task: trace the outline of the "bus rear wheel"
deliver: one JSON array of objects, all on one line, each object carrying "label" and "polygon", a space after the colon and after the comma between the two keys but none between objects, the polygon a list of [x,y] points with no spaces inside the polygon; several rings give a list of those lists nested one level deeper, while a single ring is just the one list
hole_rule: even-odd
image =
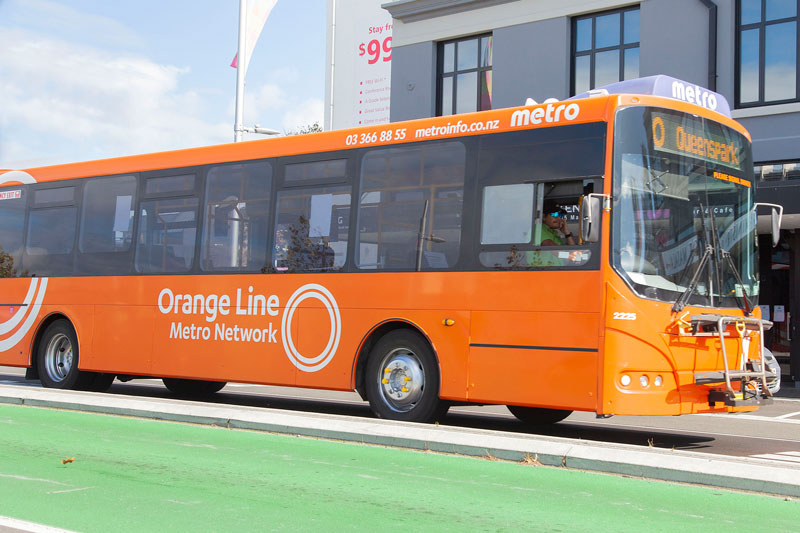
[{"label": "bus rear wheel", "polygon": [[514,416],[521,421],[531,425],[550,425],[562,421],[573,412],[569,410],[562,410],[539,408],[522,406],[508,405],[507,407]]},{"label": "bus rear wheel", "polygon": [[212,395],[222,389],[226,384],[226,382],[196,380],[173,378],[163,378],[162,380],[167,389],[174,393],[182,396],[201,397]]},{"label": "bus rear wheel", "polygon": [[390,332],[381,338],[370,352],[366,370],[366,390],[371,409],[377,417],[387,419],[420,422],[431,422],[446,414],[448,404],[439,399],[439,370],[437,361],[427,340],[415,331],[403,329]]},{"label": "bus rear wheel", "polygon": [[37,356],[37,364],[42,385],[47,388],[87,390],[95,380],[96,374],[91,372],[85,372],[78,369],[79,357],[79,347],[76,334],[71,324],[67,320],[61,319],[53,322],[46,329],[40,341]]}]

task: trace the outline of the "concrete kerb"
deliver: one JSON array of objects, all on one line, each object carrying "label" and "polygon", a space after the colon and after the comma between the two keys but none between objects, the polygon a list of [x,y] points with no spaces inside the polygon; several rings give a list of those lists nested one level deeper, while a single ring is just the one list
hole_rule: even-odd
[{"label": "concrete kerb", "polygon": [[800,497],[800,469],[771,461],[727,456],[714,456],[687,451],[640,447],[632,445],[579,441],[564,438],[379,420],[241,406],[232,406],[151,398],[145,399],[84,392],[21,388],[17,386],[0,386],[0,403],[98,413],[274,433],[480,457],[488,457],[518,462],[534,459],[543,465],[702,485],[795,497]]}]

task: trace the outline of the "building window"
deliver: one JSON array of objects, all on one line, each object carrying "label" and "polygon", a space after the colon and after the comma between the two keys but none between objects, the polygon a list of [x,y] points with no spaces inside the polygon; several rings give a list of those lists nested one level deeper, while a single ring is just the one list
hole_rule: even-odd
[{"label": "building window", "polygon": [[573,18],[572,23],[572,95],[579,94],[595,88],[625,80],[639,78],[640,36],[640,10],[636,7]]},{"label": "building window", "polygon": [[492,35],[483,35],[440,43],[438,53],[438,82],[437,115],[449,115],[492,109]]},{"label": "building window", "polygon": [[798,44],[797,37],[799,0],[739,0],[737,12],[737,69],[736,102],[738,107],[744,107],[792,102],[798,100]]},{"label": "building window", "polygon": [[754,167],[754,172],[756,179],[765,180],[783,180],[800,178],[800,161],[781,161],[783,162],[763,163],[756,163]]}]

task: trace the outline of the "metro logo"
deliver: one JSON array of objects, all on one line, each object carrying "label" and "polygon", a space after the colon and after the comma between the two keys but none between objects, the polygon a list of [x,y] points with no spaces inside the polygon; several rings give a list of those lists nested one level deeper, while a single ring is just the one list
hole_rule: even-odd
[{"label": "metro logo", "polygon": [[567,121],[571,121],[576,119],[580,112],[580,106],[576,103],[555,105],[551,103],[544,107],[537,107],[532,110],[528,109],[517,110],[512,113],[510,127],[521,127],[539,124],[543,122],[548,123],[561,122],[563,112],[563,119]]},{"label": "metro logo", "polygon": [[676,99],[702,106],[711,110],[717,110],[718,104],[716,94],[710,91],[706,90],[699,86],[688,85],[676,80],[672,82],[672,97]]}]

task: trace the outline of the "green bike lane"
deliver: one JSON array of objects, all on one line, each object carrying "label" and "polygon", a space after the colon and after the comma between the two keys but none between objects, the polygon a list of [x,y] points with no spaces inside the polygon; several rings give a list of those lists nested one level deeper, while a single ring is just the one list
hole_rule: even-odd
[{"label": "green bike lane", "polygon": [[800,528],[800,500],[539,466],[532,460],[523,464],[240,430],[0,404],[0,515],[76,531],[199,531],[411,528],[415,530],[660,531],[694,528],[717,531],[755,524],[769,532],[796,531]]}]

